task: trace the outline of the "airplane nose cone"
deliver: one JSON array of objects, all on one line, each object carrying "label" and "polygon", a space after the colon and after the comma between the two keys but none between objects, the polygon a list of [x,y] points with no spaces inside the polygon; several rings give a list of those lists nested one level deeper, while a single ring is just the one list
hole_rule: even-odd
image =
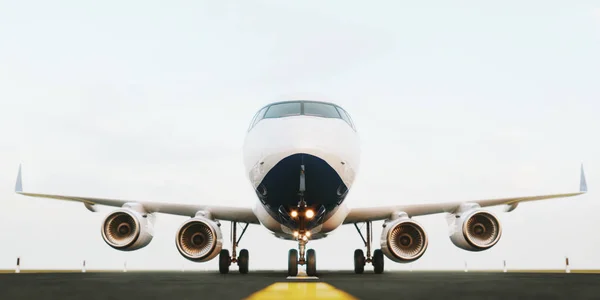
[{"label": "airplane nose cone", "polygon": [[359,150],[359,145],[357,136],[353,129],[342,120],[338,119],[334,119],[311,117],[298,117],[280,120],[277,130],[273,131],[274,148],[275,152],[286,152],[305,153],[317,156],[334,156],[341,160],[352,160],[353,153]]},{"label": "airplane nose cone", "polygon": [[266,119],[257,124],[247,137],[245,145],[245,162],[253,183],[259,182],[264,174],[280,161],[289,156],[300,153],[309,154],[323,159],[340,174],[354,174],[358,169],[360,148],[357,133],[344,121],[339,119],[304,116],[273,119]]}]

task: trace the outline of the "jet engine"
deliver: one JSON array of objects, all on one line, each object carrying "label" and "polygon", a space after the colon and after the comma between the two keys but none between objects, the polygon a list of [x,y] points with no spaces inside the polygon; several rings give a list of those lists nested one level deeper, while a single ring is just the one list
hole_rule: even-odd
[{"label": "jet engine", "polygon": [[207,218],[200,216],[196,216],[182,224],[176,235],[176,246],[181,255],[187,259],[196,262],[204,262],[212,259],[219,254],[222,248],[222,234],[219,225],[215,222]]},{"label": "jet engine", "polygon": [[382,252],[390,259],[396,262],[403,263],[408,263],[419,259],[424,253],[428,246],[428,240],[427,235],[422,226],[415,221],[409,218],[406,216],[393,220],[389,220],[384,223],[380,243]]},{"label": "jet engine", "polygon": [[490,212],[477,209],[473,209],[462,213],[450,216],[452,219],[449,224],[450,228],[450,238],[454,245],[462,249],[470,251],[482,251],[490,248],[497,244],[501,236],[502,230],[501,225],[497,217]]},{"label": "jet engine", "polygon": [[111,213],[103,220],[101,230],[102,236],[105,242],[110,246],[115,249],[123,251],[130,251],[139,249],[148,245],[153,238],[153,215],[143,214],[128,208],[123,208],[115,211]]}]

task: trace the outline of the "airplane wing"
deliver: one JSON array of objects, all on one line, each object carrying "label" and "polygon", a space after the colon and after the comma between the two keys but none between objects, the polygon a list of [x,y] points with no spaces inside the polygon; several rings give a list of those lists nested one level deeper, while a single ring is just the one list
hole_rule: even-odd
[{"label": "airplane wing", "polygon": [[21,195],[40,198],[45,198],[59,200],[81,202],[89,211],[96,212],[95,206],[100,205],[120,207],[127,203],[136,203],[141,204],[148,213],[160,213],[185,216],[194,217],[198,211],[209,211],[213,218],[219,220],[240,222],[254,224],[260,224],[258,219],[250,208],[204,205],[168,203],[164,202],[134,201],[132,200],[112,199],[72,196],[45,194],[24,192],[22,182],[21,168],[20,166],[15,187],[15,192]]},{"label": "airplane wing", "polygon": [[577,196],[587,192],[587,186],[583,166],[581,166],[580,183],[580,187],[579,192],[534,196],[479,200],[458,202],[453,202],[426,204],[422,204],[400,205],[375,207],[355,208],[351,209],[343,223],[346,224],[382,220],[387,219],[397,212],[405,212],[409,217],[443,213],[452,213],[456,211],[462,203],[472,203],[477,204],[481,207],[485,207],[501,205],[505,205],[507,212],[514,210],[520,202],[524,202],[544,200],[556,198],[563,198]]}]

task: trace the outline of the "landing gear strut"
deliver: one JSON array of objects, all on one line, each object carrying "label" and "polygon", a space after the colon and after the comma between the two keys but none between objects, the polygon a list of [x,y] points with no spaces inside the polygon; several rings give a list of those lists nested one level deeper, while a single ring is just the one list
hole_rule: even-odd
[{"label": "landing gear strut", "polygon": [[300,174],[300,182],[299,195],[300,199],[297,206],[298,210],[293,212],[292,217],[299,219],[299,231],[293,233],[298,240],[298,251],[295,249],[290,249],[288,253],[288,276],[297,276],[298,272],[298,265],[306,265],[306,272],[308,276],[316,276],[316,253],[314,249],[310,249],[305,251],[311,232],[306,230],[306,225],[307,219],[310,219],[314,217],[314,211],[308,207],[304,199],[304,193],[306,189],[305,184],[305,167],[302,163]]},{"label": "landing gear strut", "polygon": [[366,263],[370,263],[374,266],[374,271],[377,275],[383,273],[384,267],[384,260],[383,253],[381,249],[376,249],[373,254],[373,257],[371,257],[372,230],[372,222],[367,220],[366,225],[366,234],[367,236],[366,240],[356,222],[354,225],[358,232],[365,245],[367,252],[366,258],[362,249],[356,249],[354,253],[354,270],[356,274],[362,274],[364,271],[364,267]]},{"label": "landing gear strut", "polygon": [[288,276],[297,276],[298,272],[298,265],[306,265],[306,274],[309,276],[316,276],[316,251],[313,249],[309,249],[305,252],[305,247],[307,243],[307,240],[299,239],[299,251],[295,249],[290,249],[288,253]]},{"label": "landing gear strut", "polygon": [[243,274],[247,274],[249,267],[249,253],[247,249],[242,249],[236,258],[236,249],[247,228],[249,224],[247,222],[238,240],[237,235],[237,222],[232,222],[231,233],[232,250],[232,254],[230,257],[228,249],[224,249],[220,251],[219,260],[219,270],[221,274],[227,274],[229,271],[229,267],[232,263],[236,263],[239,267],[239,272]]}]

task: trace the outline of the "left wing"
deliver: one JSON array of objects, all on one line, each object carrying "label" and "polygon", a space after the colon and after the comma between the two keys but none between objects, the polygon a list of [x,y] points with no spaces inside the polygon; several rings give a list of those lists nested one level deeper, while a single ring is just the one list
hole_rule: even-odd
[{"label": "left wing", "polygon": [[394,213],[401,212],[405,212],[409,217],[442,213],[453,213],[459,208],[461,204],[470,203],[477,204],[481,207],[485,207],[501,205],[506,205],[506,211],[511,211],[515,209],[519,203],[524,202],[544,200],[556,198],[563,198],[577,196],[587,192],[587,186],[583,166],[581,166],[580,183],[580,188],[579,192],[547,195],[507,198],[454,202],[427,204],[418,204],[374,207],[358,208],[352,208],[343,223],[346,224],[382,220],[390,218]]},{"label": "left wing", "polygon": [[160,202],[136,201],[117,199],[112,199],[72,196],[33,193],[23,192],[22,178],[21,171],[20,166],[14,191],[18,194],[32,197],[79,202],[83,203],[88,210],[95,212],[95,205],[100,205],[120,207],[128,203],[136,203],[142,205],[145,210],[149,213],[160,213],[185,216],[194,217],[198,211],[205,211],[210,213],[212,217],[218,220],[240,222],[254,224],[260,224],[258,219],[250,208],[205,205],[183,204]]}]

